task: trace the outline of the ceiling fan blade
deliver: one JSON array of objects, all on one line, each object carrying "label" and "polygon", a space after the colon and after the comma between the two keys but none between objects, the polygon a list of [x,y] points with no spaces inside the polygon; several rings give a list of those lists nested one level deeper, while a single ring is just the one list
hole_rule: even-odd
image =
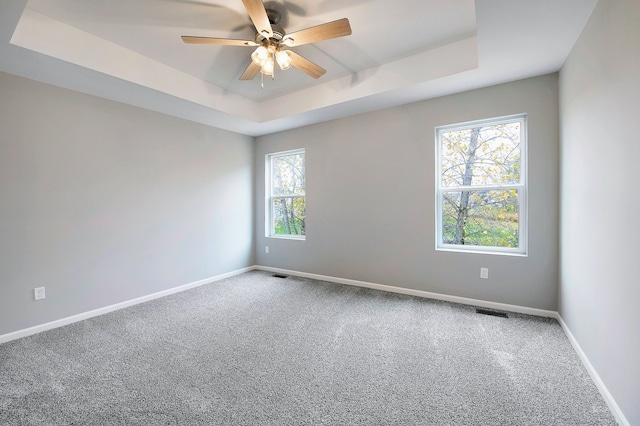
[{"label": "ceiling fan blade", "polygon": [[316,64],[301,56],[290,50],[286,50],[292,60],[292,65],[315,79],[319,78],[326,73],[326,70],[322,68]]},{"label": "ceiling fan blade", "polygon": [[273,35],[271,24],[268,17],[262,0],[242,0],[245,7],[258,33],[268,38],[272,37]]},{"label": "ceiling fan blade", "polygon": [[252,80],[257,74],[260,71],[261,67],[257,65],[252,61],[251,62],[240,78],[240,80]]},{"label": "ceiling fan blade", "polygon": [[347,17],[339,20],[334,21],[298,31],[286,35],[284,40],[292,39],[292,41],[285,44],[292,47],[324,40],[345,36],[353,34]]},{"label": "ceiling fan blade", "polygon": [[208,37],[186,36],[181,36],[182,40],[186,43],[193,44],[213,44],[217,45],[240,46],[258,46],[258,44],[253,41],[244,40],[230,39]]}]

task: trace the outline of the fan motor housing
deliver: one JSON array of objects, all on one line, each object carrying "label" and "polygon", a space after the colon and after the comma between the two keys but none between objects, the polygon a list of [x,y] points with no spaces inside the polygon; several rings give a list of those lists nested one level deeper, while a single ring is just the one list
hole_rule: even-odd
[{"label": "fan motor housing", "polygon": [[266,8],[265,10],[268,18],[271,24],[275,24],[275,25],[279,24],[280,21],[282,16],[281,15],[278,11],[274,9]]},{"label": "fan motor housing", "polygon": [[[286,34],[285,30],[281,27],[275,24],[271,25],[273,36],[268,39],[272,42],[277,43],[281,42]],[[266,37],[260,34],[257,34],[255,39],[256,43],[262,44],[268,37]]]},{"label": "fan motor housing", "polygon": [[[285,30],[280,26],[278,25],[281,20],[281,13],[274,9],[269,8],[265,9],[268,18],[271,25],[273,36],[268,39],[272,42],[276,44],[282,41],[282,40],[286,34]],[[267,37],[257,33],[255,41],[260,44],[263,44]]]}]

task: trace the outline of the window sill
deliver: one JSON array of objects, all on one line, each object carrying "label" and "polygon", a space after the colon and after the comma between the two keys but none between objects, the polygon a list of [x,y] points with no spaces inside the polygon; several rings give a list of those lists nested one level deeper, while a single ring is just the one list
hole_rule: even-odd
[{"label": "window sill", "polygon": [[528,257],[528,253],[516,252],[497,251],[477,249],[465,249],[449,247],[436,247],[436,251],[453,252],[471,254],[496,255],[508,256],[521,257]]},{"label": "window sill", "polygon": [[269,235],[265,237],[267,238],[280,239],[291,240],[304,241],[306,240],[306,236],[285,235]]}]

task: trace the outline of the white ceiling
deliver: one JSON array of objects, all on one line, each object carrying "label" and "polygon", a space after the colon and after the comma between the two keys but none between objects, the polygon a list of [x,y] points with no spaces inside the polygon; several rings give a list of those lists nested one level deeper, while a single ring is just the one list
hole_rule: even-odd
[{"label": "white ceiling", "polygon": [[328,70],[318,81],[293,68],[276,73],[275,80],[266,79],[261,90],[259,74],[252,82],[238,80],[250,60],[251,48],[184,44],[180,35],[208,36],[252,40],[256,34],[240,0],[1,0],[0,5],[0,70],[49,83],[245,134],[261,135],[345,116],[557,71],[562,65],[598,0],[311,0],[277,0],[264,3],[284,14],[281,24],[288,33],[345,17],[350,19],[353,35],[292,49]]}]

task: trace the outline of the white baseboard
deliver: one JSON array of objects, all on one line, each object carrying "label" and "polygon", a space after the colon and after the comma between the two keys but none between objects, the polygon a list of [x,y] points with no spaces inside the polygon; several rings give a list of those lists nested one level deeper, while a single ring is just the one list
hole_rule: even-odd
[{"label": "white baseboard", "polygon": [[307,278],[372,289],[439,300],[494,309],[557,319],[568,338],[619,424],[626,426],[631,426],[603,382],[566,324],[558,312],[501,303],[448,295],[367,282],[289,270],[256,265],[194,282],[94,310],[9,333],[0,336],[0,344],[80,321],[128,307],[208,284],[230,277],[254,270],[259,270],[298,276]]},{"label": "white baseboard", "polygon": [[448,295],[373,283],[289,270],[255,265],[254,269],[277,273],[297,276],[324,281],[373,289],[402,294],[428,298],[494,309],[557,319],[583,364],[589,373],[606,403],[619,424],[623,426],[631,426],[592,365],[584,352],[558,312],[507,304]]},{"label": "white baseboard", "polygon": [[256,266],[255,269],[277,273],[292,275],[313,279],[360,287],[369,288],[384,291],[451,302],[456,303],[525,314],[543,317],[557,318],[557,312],[521,306],[481,300],[424,291],[367,282],[334,277],[276,268],[261,266]]},{"label": "white baseboard", "polygon": [[558,314],[557,319],[568,338],[597,387],[606,403],[619,424],[623,426],[630,426],[630,422],[626,418],[618,405],[599,376],[597,372],[590,362],[588,358],[575,338],[560,314]]},{"label": "white baseboard", "polygon": [[97,316],[166,296],[184,291],[247,272],[256,269],[252,266],[230,272],[169,289],[101,308],[46,323],[2,335],[0,335],[0,344],[39,333],[45,331],[63,326]]}]

